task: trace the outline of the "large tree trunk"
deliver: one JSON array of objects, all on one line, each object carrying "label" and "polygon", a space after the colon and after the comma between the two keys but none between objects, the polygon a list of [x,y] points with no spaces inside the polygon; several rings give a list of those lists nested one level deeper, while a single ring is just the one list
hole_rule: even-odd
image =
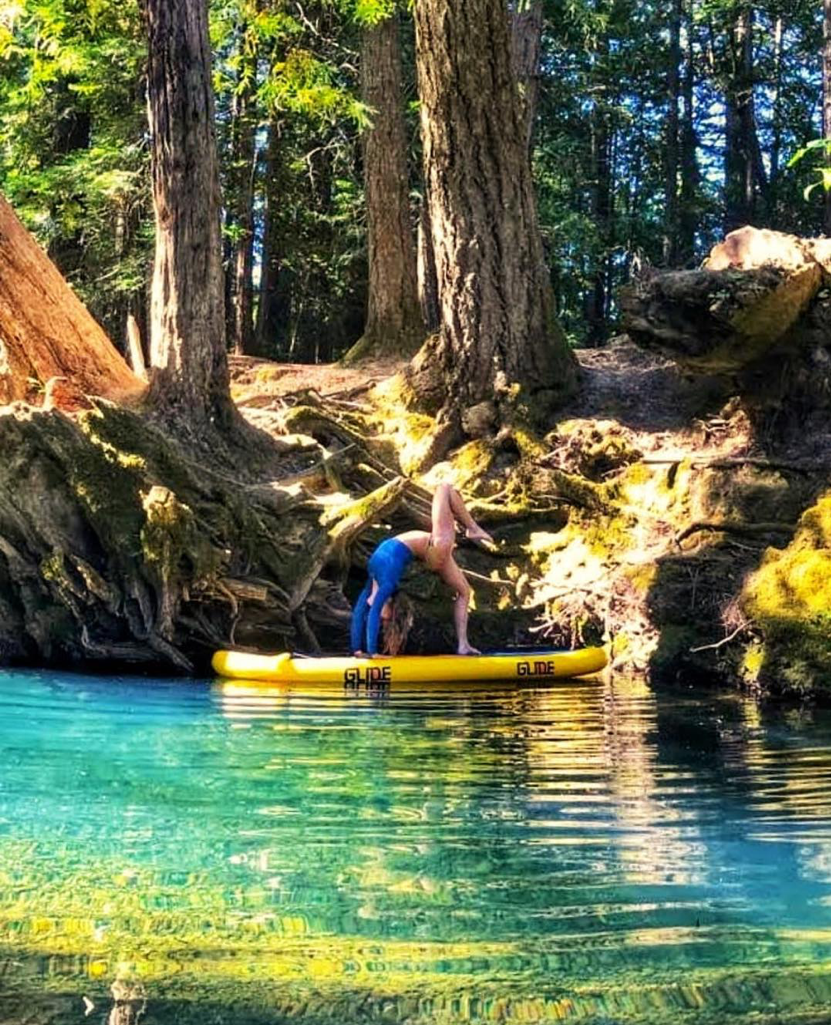
[{"label": "large tree trunk", "polygon": [[[51,162],[81,150],[88,150],[90,146],[92,125],[87,99],[71,88],[75,83],[72,73],[52,84],[48,89],[54,103],[52,137]],[[65,278],[73,278],[80,270],[82,274],[85,255],[84,233],[85,219],[85,202],[81,195],[76,199],[81,208],[80,215],[73,218],[75,226],[74,230],[69,229],[63,219],[61,207],[68,197],[59,198],[50,203],[50,214],[59,229],[48,243],[48,254]]]},{"label": "large tree trunk", "polygon": [[55,266],[20,222],[9,204],[0,196],[0,404],[22,399],[34,399],[52,377],[69,378],[75,390],[119,400],[140,395],[146,387],[132,373],[111,342],[65,281]]},{"label": "large tree trunk", "polygon": [[419,300],[415,244],[410,216],[406,140],[402,103],[399,30],[398,15],[394,15],[364,30],[361,61],[362,98],[371,111],[372,125],[364,137],[364,171],[366,195],[368,260],[368,294],[367,317],[363,336],[347,355],[348,362],[372,354],[396,352],[411,355],[426,336]]},{"label": "large tree trunk", "polygon": [[587,338],[590,344],[596,346],[603,344],[607,336],[608,276],[608,253],[610,246],[611,209],[612,204],[611,185],[611,157],[612,139],[602,98],[598,98],[595,102],[591,117],[591,149],[592,175],[591,214],[599,244],[599,250],[594,256],[594,270],[587,298]]},{"label": "large tree trunk", "polygon": [[779,180],[782,149],[783,123],[783,45],[784,23],[781,15],[775,18],[773,29],[774,61],[774,73],[772,105],[772,136],[770,154],[770,204],[769,215],[773,228],[778,227],[780,201],[779,200]]},{"label": "large tree trunk", "polygon": [[532,147],[538,102],[539,86],[539,69],[544,18],[542,0],[514,0],[512,16],[512,40],[514,69],[520,89],[520,97],[526,142],[530,153]]},{"label": "large tree trunk", "polygon": [[237,421],[231,400],[225,344],[224,299],[220,239],[220,197],[206,0],[143,0],[149,35],[148,82],[148,107],[152,146],[152,176],[156,226],[156,241],[151,313],[152,398],[165,413],[195,427],[230,427]]},{"label": "large tree trunk", "polygon": [[441,409],[443,419],[459,424],[465,409],[484,402],[494,405],[494,416],[510,417],[517,402],[528,414],[541,415],[570,393],[575,383],[574,361],[556,319],[552,289],[543,256],[525,136],[512,61],[511,44],[503,0],[422,0],[414,7],[425,170],[442,317],[441,333],[424,347],[413,363],[411,383],[427,408]]}]

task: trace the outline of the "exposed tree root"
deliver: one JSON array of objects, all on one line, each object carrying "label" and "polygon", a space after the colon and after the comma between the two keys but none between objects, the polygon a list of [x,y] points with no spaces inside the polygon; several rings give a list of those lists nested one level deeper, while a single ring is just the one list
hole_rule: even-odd
[{"label": "exposed tree root", "polygon": [[697,521],[676,534],[674,540],[679,546],[683,540],[698,532],[707,531],[729,533],[736,533],[742,535],[766,535],[780,533],[791,533],[795,530],[796,524],[790,523],[762,522],[716,521]]}]

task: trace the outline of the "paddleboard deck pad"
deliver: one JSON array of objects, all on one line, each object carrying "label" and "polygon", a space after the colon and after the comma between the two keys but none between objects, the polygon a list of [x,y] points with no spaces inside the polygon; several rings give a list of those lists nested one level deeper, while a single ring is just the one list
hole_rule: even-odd
[{"label": "paddleboard deck pad", "polygon": [[368,658],[342,657],[305,657],[286,652],[273,655],[262,655],[229,650],[216,651],[212,660],[213,670],[222,678],[254,681],[340,685],[357,689],[364,687],[377,688],[396,683],[445,683],[512,680],[519,684],[531,684],[558,678],[572,678],[598,672],[608,663],[604,648],[593,647],[569,651],[560,650],[473,655],[405,656]]}]

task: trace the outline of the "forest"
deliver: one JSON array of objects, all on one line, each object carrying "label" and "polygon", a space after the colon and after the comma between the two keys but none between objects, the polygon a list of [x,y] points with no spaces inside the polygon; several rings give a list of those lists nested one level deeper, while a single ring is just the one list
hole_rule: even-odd
[{"label": "forest", "polygon": [[[493,551],[463,550],[459,558],[477,594],[472,621],[482,643],[608,644],[614,666],[673,680],[725,680],[767,693],[821,694],[831,683],[829,654],[831,306],[831,5],[814,1],[674,0],[415,0],[140,0],[18,0],[0,5],[0,297],[0,446],[0,658],[7,662],[157,665],[199,672],[215,648],[331,650],[345,647],[350,604],[369,551],[388,529],[424,526],[432,487],[451,480],[497,541]],[[447,650],[447,596],[427,573],[415,573],[405,586],[419,612],[410,643],[415,651]]]}]

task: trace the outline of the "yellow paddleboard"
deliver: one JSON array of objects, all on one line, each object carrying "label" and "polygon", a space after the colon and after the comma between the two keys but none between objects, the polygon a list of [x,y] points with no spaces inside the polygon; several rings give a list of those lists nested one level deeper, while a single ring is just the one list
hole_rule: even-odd
[{"label": "yellow paddleboard", "polygon": [[348,657],[299,657],[287,652],[274,655],[263,655],[223,650],[215,653],[212,660],[213,669],[221,677],[240,680],[335,685],[357,689],[379,689],[394,683],[443,683],[510,680],[520,684],[532,684],[558,678],[569,678],[597,672],[608,664],[604,648],[594,647],[581,650],[463,656],[456,655],[379,657],[371,659]]}]

